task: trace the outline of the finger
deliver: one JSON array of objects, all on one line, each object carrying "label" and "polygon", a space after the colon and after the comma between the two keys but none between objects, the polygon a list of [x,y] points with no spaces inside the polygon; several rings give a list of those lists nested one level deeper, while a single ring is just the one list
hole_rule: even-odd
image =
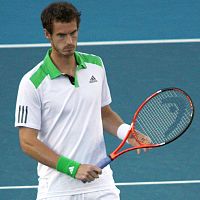
[{"label": "finger", "polygon": [[95,172],[98,174],[102,174],[102,169],[100,168],[95,166],[94,171]]},{"label": "finger", "polygon": [[99,178],[99,173],[98,173],[95,171],[91,171],[90,173],[90,177],[91,176],[94,178]]},{"label": "finger", "polygon": [[87,182],[90,182],[95,180],[95,177],[91,176],[93,175],[88,174],[87,177]]},{"label": "finger", "polygon": [[88,169],[84,177],[84,182],[89,182],[93,181],[97,178],[99,178],[99,176],[102,172],[102,169],[95,166],[91,166],[91,164],[88,168]]},{"label": "finger", "polygon": [[143,148],[143,151],[146,152],[147,152],[147,148]]},{"label": "finger", "polygon": [[138,155],[142,152],[140,151],[142,150],[138,149],[136,151]]},{"label": "finger", "polygon": [[95,180],[95,178],[88,174],[86,176],[85,175],[83,179],[82,177],[82,182],[85,183],[90,182]]},{"label": "finger", "polygon": [[135,146],[139,146],[139,143],[133,138],[128,138],[128,143],[131,144],[131,145],[137,147]]}]

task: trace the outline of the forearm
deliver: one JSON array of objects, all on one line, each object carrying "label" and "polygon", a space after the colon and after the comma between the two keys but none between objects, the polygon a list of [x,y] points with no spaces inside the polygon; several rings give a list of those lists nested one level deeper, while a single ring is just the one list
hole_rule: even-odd
[{"label": "forearm", "polygon": [[117,131],[120,125],[124,123],[120,116],[109,107],[111,106],[107,106],[103,108],[102,109],[102,118],[103,126],[104,130],[116,136],[117,136]]},{"label": "forearm", "polygon": [[[24,152],[25,153],[34,159],[43,164],[52,168],[56,169],[56,167],[59,157],[59,155],[58,155],[52,150],[39,140],[37,138],[37,132],[38,131],[25,128],[20,128],[20,143],[21,147]],[[28,137],[27,139],[27,135],[29,134],[30,138]]]},{"label": "forearm", "polygon": [[[23,151],[28,155],[39,162],[47,166],[55,169],[60,172],[68,175],[72,177],[80,180],[85,182],[89,182],[99,177],[99,174],[101,174],[101,169],[100,169],[95,166],[87,164],[81,164],[75,161],[61,155],[59,155],[52,150],[46,145],[39,140],[37,138],[37,130],[32,129],[23,127],[21,127],[19,131],[20,144]],[[69,171],[71,167],[73,167],[73,171]]]}]

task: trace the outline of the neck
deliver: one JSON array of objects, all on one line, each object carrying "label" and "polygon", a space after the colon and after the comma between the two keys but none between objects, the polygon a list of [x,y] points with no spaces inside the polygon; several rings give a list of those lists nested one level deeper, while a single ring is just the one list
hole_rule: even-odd
[{"label": "neck", "polygon": [[66,55],[63,55],[59,53],[54,50],[52,50],[52,52],[50,56],[53,62],[60,71],[62,73],[67,74],[73,76],[74,76],[76,67],[76,62],[74,54],[65,56]]}]

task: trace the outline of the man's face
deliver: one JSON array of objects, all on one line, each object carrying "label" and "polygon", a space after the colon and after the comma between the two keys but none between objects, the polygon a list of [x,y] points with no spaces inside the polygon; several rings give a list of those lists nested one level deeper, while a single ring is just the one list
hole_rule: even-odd
[{"label": "man's face", "polygon": [[78,33],[77,25],[76,20],[74,20],[68,23],[64,22],[53,22],[53,33],[51,34],[46,31],[45,33],[47,38],[50,40],[52,47],[52,49],[56,51],[59,55],[67,56],[71,56],[73,55],[77,45]]}]

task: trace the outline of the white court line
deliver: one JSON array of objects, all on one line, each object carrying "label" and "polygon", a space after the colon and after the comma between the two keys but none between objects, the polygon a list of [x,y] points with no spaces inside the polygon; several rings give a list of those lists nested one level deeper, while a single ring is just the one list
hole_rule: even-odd
[{"label": "white court line", "polygon": [[12,190],[15,189],[13,190],[18,189],[36,189],[39,187],[37,185],[33,185],[31,186],[2,186],[1,185],[0,190]]},{"label": "white court line", "polygon": [[[153,185],[167,185],[184,184],[200,184],[200,180],[186,180],[184,181],[165,181],[149,182],[131,182],[117,183],[114,185],[119,186],[136,186]],[[33,185],[31,186],[2,186],[1,185],[0,190],[4,190],[19,189],[37,189],[38,187],[37,185]]]},{"label": "white court line", "polygon": [[117,183],[114,185],[119,186],[133,186],[148,185],[168,185],[183,184],[200,184],[200,180],[187,180],[183,181],[165,181],[149,182],[134,182],[130,183],[132,182],[128,183]]},{"label": "white court line", "polygon": [[[92,46],[109,45],[117,45],[134,44],[154,44],[171,43],[195,43],[200,42],[200,38],[197,38],[193,39],[170,39],[152,40],[136,40],[118,41],[105,41],[87,42],[78,42],[78,46]],[[0,48],[25,48],[42,47],[50,47],[50,44],[48,43],[40,43],[36,44],[0,44]]]}]

